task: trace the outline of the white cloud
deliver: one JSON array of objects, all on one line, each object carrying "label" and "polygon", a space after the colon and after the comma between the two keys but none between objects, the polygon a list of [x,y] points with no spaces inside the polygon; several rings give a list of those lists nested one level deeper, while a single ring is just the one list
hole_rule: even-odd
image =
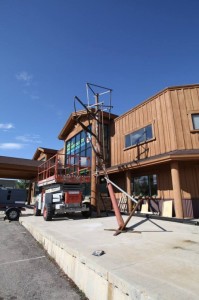
[{"label": "white cloud", "polygon": [[27,73],[29,72],[23,71],[21,72],[17,74],[16,73],[16,78],[17,80],[22,82],[27,86],[29,86],[31,83],[33,78],[34,77],[30,74]]},{"label": "white cloud", "polygon": [[41,139],[40,136],[35,134],[35,135],[26,134],[24,135],[18,136],[17,135],[16,140],[20,141],[24,143],[37,143],[37,144],[41,143]]},{"label": "white cloud", "polygon": [[58,110],[56,113],[56,114],[58,117],[63,116],[63,110]]},{"label": "white cloud", "polygon": [[0,123],[0,129],[6,130],[14,128],[14,125],[11,123]]},{"label": "white cloud", "polygon": [[7,150],[16,150],[21,149],[23,148],[23,144],[17,143],[0,143],[0,149]]},{"label": "white cloud", "polygon": [[30,99],[35,100],[39,100],[40,98],[40,96],[33,94],[29,96],[32,98]]}]

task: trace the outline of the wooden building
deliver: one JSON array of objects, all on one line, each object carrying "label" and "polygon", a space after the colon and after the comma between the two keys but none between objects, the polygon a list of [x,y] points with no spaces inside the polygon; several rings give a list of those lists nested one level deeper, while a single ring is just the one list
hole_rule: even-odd
[{"label": "wooden building", "polygon": [[[61,131],[58,137],[60,140],[64,140],[64,148],[63,153],[66,155],[66,161],[68,156],[78,155],[82,157],[89,157],[91,165],[93,166],[90,168],[96,170],[96,157],[91,144],[95,145],[95,140],[91,134],[83,129],[83,127],[87,128],[90,130],[95,131],[94,127],[96,126],[95,120],[96,119],[88,115],[86,111],[80,111],[71,114],[65,125]],[[110,141],[111,127],[113,127],[113,121],[117,116],[117,115],[106,113],[108,112],[103,112],[103,128],[99,129],[104,137],[104,142],[105,162],[107,166],[110,166]],[[85,184],[84,189],[84,195],[88,195],[91,196],[91,202],[93,206],[96,206],[100,199],[97,200],[98,197],[96,176],[92,174],[90,184]],[[101,191],[104,189],[101,185]]]},{"label": "wooden building", "polygon": [[[50,148],[38,147],[35,152],[33,156],[33,160],[36,161],[38,161],[42,163],[48,160],[54,156],[58,153],[62,153],[63,149],[59,150],[51,149]],[[35,202],[35,198],[41,191],[37,185],[37,178],[33,180],[32,181],[30,187],[30,202],[33,203]],[[37,174],[38,172],[38,167],[37,169]],[[38,177],[38,174],[37,175]]]},{"label": "wooden building", "polygon": [[53,156],[58,152],[58,150],[46,148],[40,147],[38,147],[35,152],[33,158],[33,160],[44,161],[48,160],[49,159]]},{"label": "wooden building", "polygon": [[[171,216],[179,218],[194,218],[199,217],[199,85],[188,85],[167,88],[120,116],[105,114],[104,121],[104,131],[106,155],[106,162],[108,174],[113,181],[130,194],[136,197],[144,197],[149,211],[165,216]],[[82,123],[91,128],[94,124],[92,119],[88,119],[86,111],[80,111],[77,113],[72,113],[58,136],[59,139],[64,141],[64,147],[63,152],[65,155],[78,154],[81,156],[93,156],[92,149],[89,139],[90,138],[78,123],[77,118],[81,117]],[[91,177],[91,187],[87,186],[86,194],[92,193],[93,181],[95,185],[95,176]],[[128,211],[132,210],[132,202],[128,201]],[[117,199],[121,198],[122,194],[115,190]],[[100,186],[101,192],[104,188],[104,182]]]},{"label": "wooden building", "polygon": [[114,125],[112,129],[114,133],[111,137],[111,167],[107,170],[114,180],[131,194],[138,196],[140,195],[148,199],[150,211],[158,212],[162,215],[167,214],[165,207],[167,203],[171,203],[172,211],[172,216],[179,218],[199,217],[199,85],[190,85],[167,88],[114,120]]}]

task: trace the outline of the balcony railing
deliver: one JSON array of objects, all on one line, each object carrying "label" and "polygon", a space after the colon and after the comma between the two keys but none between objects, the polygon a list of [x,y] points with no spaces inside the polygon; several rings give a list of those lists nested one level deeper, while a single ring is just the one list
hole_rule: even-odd
[{"label": "balcony railing", "polygon": [[91,172],[91,165],[89,157],[82,157],[78,155],[73,155],[67,156],[60,154],[56,154],[48,160],[41,164],[38,168],[38,186],[46,185],[53,183],[83,183],[90,182]]}]

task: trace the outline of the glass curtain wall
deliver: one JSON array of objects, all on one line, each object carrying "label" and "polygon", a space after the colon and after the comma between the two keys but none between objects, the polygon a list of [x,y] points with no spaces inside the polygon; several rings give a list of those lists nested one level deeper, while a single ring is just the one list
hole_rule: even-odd
[{"label": "glass curtain wall", "polygon": [[[89,157],[91,162],[92,150],[91,141],[91,137],[92,138],[90,134],[84,131],[81,131],[76,135],[72,138],[70,140],[66,141],[66,157],[65,155],[66,164],[69,163],[75,163],[75,159],[78,159],[70,156],[76,155],[80,157]],[[105,161],[108,166],[109,163],[110,148],[109,133],[109,126],[106,124],[104,124],[103,140],[102,144],[104,151]],[[85,184],[85,194],[89,196],[90,190],[90,184]],[[91,130],[91,126],[87,127]]]},{"label": "glass curtain wall", "polygon": [[[82,131],[76,135],[72,138],[70,140],[66,141],[66,157],[65,155],[66,165],[67,163],[72,164],[77,162],[74,160],[79,158],[77,157],[89,157],[91,161],[92,146],[91,148],[91,138],[90,134],[85,132],[86,131]],[[84,196],[89,195],[90,195],[90,183],[88,184],[84,183],[83,185],[82,183],[83,194]],[[74,167],[74,172],[75,170],[75,165]],[[88,128],[91,129],[91,126]],[[75,155],[74,157],[72,156]]]},{"label": "glass curtain wall", "polygon": [[77,155],[81,157],[90,157],[91,159],[91,145],[90,140],[91,138],[89,134],[84,131],[82,131],[76,135],[72,138],[70,140],[66,141],[66,163],[67,161],[69,156],[72,155]]}]

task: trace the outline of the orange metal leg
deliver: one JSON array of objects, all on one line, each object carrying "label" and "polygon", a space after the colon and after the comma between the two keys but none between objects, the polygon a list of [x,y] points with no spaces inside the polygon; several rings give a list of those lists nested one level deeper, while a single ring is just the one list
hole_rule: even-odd
[{"label": "orange metal leg", "polygon": [[119,229],[123,227],[124,225],[124,221],[121,215],[117,202],[114,191],[113,192],[113,188],[111,184],[112,183],[108,183],[107,181],[107,185],[110,196],[112,203],[113,207],[116,217],[119,227]]}]

